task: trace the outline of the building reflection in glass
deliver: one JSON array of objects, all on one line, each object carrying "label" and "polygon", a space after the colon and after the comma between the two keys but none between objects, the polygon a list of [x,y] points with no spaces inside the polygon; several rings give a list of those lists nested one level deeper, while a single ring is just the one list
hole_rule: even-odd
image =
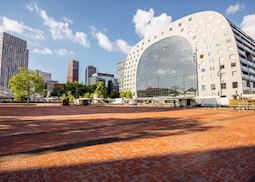
[{"label": "building reflection in glass", "polygon": [[195,96],[197,88],[197,84],[196,65],[193,59],[193,52],[192,48],[190,44],[185,38],[178,36],[171,36],[155,43],[145,50],[140,60],[138,65],[136,82],[137,94],[138,97],[160,97],[165,96],[169,97],[184,96]]}]

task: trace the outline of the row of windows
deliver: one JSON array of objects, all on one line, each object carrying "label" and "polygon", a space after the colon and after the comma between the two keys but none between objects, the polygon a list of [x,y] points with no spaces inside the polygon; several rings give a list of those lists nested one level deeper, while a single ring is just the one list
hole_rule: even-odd
[{"label": "row of windows", "polygon": [[[233,89],[238,88],[238,82],[232,82],[232,87]],[[203,91],[207,91],[207,85],[201,85],[201,90]],[[225,83],[221,83],[221,89],[226,89],[227,88],[227,84]],[[210,90],[216,90],[216,85],[215,84],[211,84],[210,86]]]}]

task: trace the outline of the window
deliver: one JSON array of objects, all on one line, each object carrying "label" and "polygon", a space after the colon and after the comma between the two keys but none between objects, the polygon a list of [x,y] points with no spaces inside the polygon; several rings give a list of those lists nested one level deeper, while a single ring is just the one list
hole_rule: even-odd
[{"label": "window", "polygon": [[235,54],[234,56],[233,54],[229,56],[229,59],[235,59]]},{"label": "window", "polygon": [[170,28],[169,31],[172,31],[172,28]]},{"label": "window", "polygon": [[179,27],[182,26],[182,23],[179,23]]},{"label": "window", "polygon": [[201,89],[202,91],[206,91],[206,85],[201,85]]},{"label": "window", "polygon": [[182,32],[185,30],[182,28],[181,31]]},{"label": "window", "polygon": [[215,90],[216,88],[215,84],[211,84],[211,90]]},{"label": "window", "polygon": [[201,66],[205,66],[205,61],[202,61],[201,64]]},{"label": "window", "polygon": [[202,71],[200,72],[205,72],[205,68],[204,68],[200,70]]},{"label": "window", "polygon": [[188,21],[192,21],[192,17],[191,16],[188,20]]},{"label": "window", "polygon": [[246,86],[249,87],[250,87],[250,82],[248,81],[246,81]]},{"label": "window", "polygon": [[220,57],[219,60],[221,62],[225,59],[222,57]]},{"label": "window", "polygon": [[231,63],[231,67],[236,67],[236,63]]},{"label": "window", "polygon": [[220,65],[220,69],[224,69],[226,67],[224,65]]},{"label": "window", "polygon": [[198,57],[200,57],[200,59],[204,58],[204,55],[202,54]]},{"label": "window", "polygon": [[226,39],[226,43],[230,43],[231,41],[231,39]]},{"label": "window", "polygon": [[221,83],[221,89],[226,89],[226,83]]},{"label": "window", "polygon": [[238,82],[232,82],[232,88],[238,88]]},{"label": "window", "polygon": [[227,49],[230,51],[233,51],[233,46],[231,46]]},{"label": "window", "polygon": [[206,80],[206,76],[203,75],[202,78],[202,80]]},{"label": "window", "polygon": [[253,88],[255,88],[255,81],[253,84]]}]

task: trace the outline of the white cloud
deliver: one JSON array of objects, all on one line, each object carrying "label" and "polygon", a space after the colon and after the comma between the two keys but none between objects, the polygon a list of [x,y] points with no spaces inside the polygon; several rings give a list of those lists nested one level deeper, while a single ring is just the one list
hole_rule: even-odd
[{"label": "white cloud", "polygon": [[34,48],[32,51],[32,53],[36,54],[45,55],[51,55],[55,54],[59,56],[72,55],[75,53],[71,50],[72,51],[68,51],[68,50],[64,48],[56,50],[52,50],[46,47],[41,49]]},{"label": "white cloud", "polygon": [[131,46],[125,41],[121,39],[117,39],[115,42],[117,50],[118,48],[119,50],[119,51],[124,53],[127,54],[129,54],[127,53],[131,50],[132,46]]},{"label": "white cloud", "polygon": [[96,39],[97,37],[98,42],[100,46],[101,47],[105,49],[110,52],[113,51],[113,45],[107,36],[100,31],[98,32],[94,32],[93,34]]},{"label": "white cloud", "polygon": [[40,30],[32,28],[26,25],[22,22],[19,22],[15,20],[8,18],[4,16],[2,17],[0,17],[0,30],[1,32],[6,31],[6,32],[15,33],[19,35],[29,37],[27,38],[38,39],[44,39],[44,33]]},{"label": "white cloud", "polygon": [[253,14],[247,15],[243,17],[243,19],[241,23],[241,29],[249,35],[254,39],[255,39],[255,13]]},{"label": "white cloud", "polygon": [[69,51],[64,48],[60,49],[59,49],[55,51],[54,51],[57,55],[62,56],[68,55],[72,55],[75,53],[72,51],[73,50]]},{"label": "white cloud", "polygon": [[137,9],[136,13],[133,18],[133,22],[135,25],[135,29],[137,34],[142,38],[143,38],[154,32],[155,32],[170,24],[172,21],[172,17],[167,15],[166,13],[163,13],[159,16],[154,16],[155,13],[153,9],[151,7],[148,11],[140,9]]},{"label": "white cloud", "polygon": [[66,17],[63,19],[66,19],[62,22],[63,21],[58,21],[51,17],[49,17],[46,11],[39,8],[36,3],[32,3],[27,5],[27,9],[30,11],[34,11],[42,18],[44,25],[48,27],[51,33],[52,38],[55,40],[59,40],[68,39],[73,41],[85,47],[90,47],[89,42],[87,39],[87,35],[83,32],[73,32],[69,25],[70,21],[71,20]]},{"label": "white cloud", "polygon": [[69,23],[72,24],[73,22],[74,21],[70,18],[65,16],[63,18],[64,21]]},{"label": "white cloud", "polygon": [[42,55],[52,55],[53,51],[50,49],[46,47],[42,49],[36,49],[36,48],[32,50],[32,53],[34,53]]},{"label": "white cloud", "polygon": [[109,52],[121,52],[125,54],[127,54],[130,50],[132,47],[127,42],[122,39],[117,39],[116,41],[112,42],[110,40],[105,34],[100,31],[97,31],[96,27],[94,26],[89,27],[91,28],[92,34],[98,41],[99,46],[108,51]]},{"label": "white cloud", "polygon": [[237,2],[237,3],[230,5],[228,7],[226,11],[227,16],[228,15],[237,13],[237,12],[245,7],[245,6],[242,2],[242,4]]}]

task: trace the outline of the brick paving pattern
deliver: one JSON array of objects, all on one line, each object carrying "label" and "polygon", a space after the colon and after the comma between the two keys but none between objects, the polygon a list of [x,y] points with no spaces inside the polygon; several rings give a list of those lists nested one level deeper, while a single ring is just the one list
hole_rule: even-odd
[{"label": "brick paving pattern", "polygon": [[158,108],[106,107],[0,107],[0,181],[134,181],[192,181],[196,182],[209,181],[213,182],[222,181],[244,181],[250,182],[255,181],[255,111],[238,111],[222,109],[185,109],[175,110]]}]

